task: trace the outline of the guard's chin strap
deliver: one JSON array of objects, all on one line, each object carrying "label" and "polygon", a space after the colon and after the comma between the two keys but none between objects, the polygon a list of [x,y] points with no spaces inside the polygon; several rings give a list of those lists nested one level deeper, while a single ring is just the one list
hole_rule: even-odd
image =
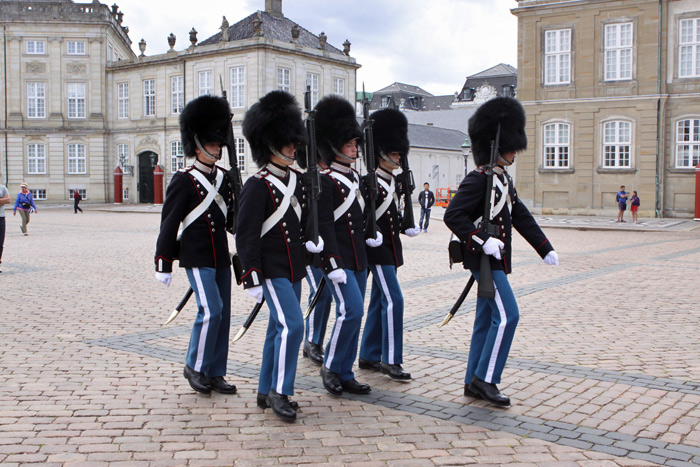
[{"label": "guard's chin strap", "polygon": [[212,154],[207,151],[202,145],[199,140],[198,136],[194,133],[194,140],[195,144],[199,150],[209,157],[216,159],[217,161],[221,159],[222,155],[222,152],[220,151],[218,156]]},{"label": "guard's chin strap", "polygon": [[283,154],[272,146],[273,145],[268,145],[269,148],[272,153],[273,154],[278,157],[287,162],[292,163],[294,162],[294,158],[291,158]]},{"label": "guard's chin strap", "polygon": [[328,143],[335,156],[339,158],[340,158],[341,161],[349,163],[354,163],[356,160],[356,158],[352,158],[345,155],[342,152],[338,151],[330,142]]},{"label": "guard's chin strap", "polygon": [[393,166],[398,167],[396,168],[400,167],[400,163],[397,163],[392,160],[382,151],[379,152],[381,158],[385,161],[389,163]]},{"label": "guard's chin strap", "polygon": [[499,154],[498,160],[498,164],[502,166],[508,166],[512,165],[515,161],[515,157],[514,157],[512,162],[507,161],[507,160],[500,155]]}]

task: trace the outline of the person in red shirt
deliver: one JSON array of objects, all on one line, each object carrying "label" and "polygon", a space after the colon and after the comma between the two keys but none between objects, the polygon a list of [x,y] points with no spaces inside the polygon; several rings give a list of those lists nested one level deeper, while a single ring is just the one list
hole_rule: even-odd
[{"label": "person in red shirt", "polygon": [[79,207],[79,203],[82,199],[81,194],[80,196],[79,190],[75,189],[73,190],[74,206],[74,215],[75,213],[76,215],[79,210],[83,214],[83,210]]}]

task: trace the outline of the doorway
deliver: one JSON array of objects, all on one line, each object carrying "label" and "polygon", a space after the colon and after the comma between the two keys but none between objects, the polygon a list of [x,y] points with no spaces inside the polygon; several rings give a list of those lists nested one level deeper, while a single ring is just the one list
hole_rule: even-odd
[{"label": "doorway", "polygon": [[154,184],[153,171],[157,164],[158,160],[158,155],[150,150],[142,153],[138,156],[139,178],[138,182],[139,198],[139,203],[154,203]]}]

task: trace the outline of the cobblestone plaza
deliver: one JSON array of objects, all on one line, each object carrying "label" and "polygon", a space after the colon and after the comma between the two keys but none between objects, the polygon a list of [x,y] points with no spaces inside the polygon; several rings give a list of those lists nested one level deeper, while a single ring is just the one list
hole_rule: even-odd
[{"label": "cobblestone plaza", "polygon": [[[700,291],[700,224],[690,221],[642,219],[642,225],[616,224],[609,219],[538,217],[560,256],[560,267],[547,267],[519,235],[515,235],[511,282],[522,313],[501,388],[514,404],[501,410],[461,395],[475,302],[475,290],[447,327],[438,327],[469,278],[460,267],[449,268],[446,245],[450,234],[439,218],[432,219],[429,232],[404,241],[406,264],[398,271],[405,298],[405,368],[415,379],[403,384],[378,374],[356,369],[357,380],[373,385],[371,395],[332,397],[322,386],[317,367],[301,355],[294,399],[301,405],[297,423],[289,424],[256,407],[257,376],[267,316],[266,307],[246,335],[230,347],[227,379],[239,386],[236,396],[195,394],[181,375],[190,327],[196,311],[193,300],[169,326],[162,326],[188,286],[184,270],[175,271],[170,289],[155,281],[152,260],[160,217],[156,208],[114,212],[110,206],[86,205],[84,214],[74,215],[68,205],[42,209],[31,220],[27,238],[20,233],[20,220],[7,211],[7,236],[0,280],[0,464],[7,465],[260,465],[467,465],[685,465],[700,464]],[[241,287],[233,290],[232,337],[254,304]]]}]

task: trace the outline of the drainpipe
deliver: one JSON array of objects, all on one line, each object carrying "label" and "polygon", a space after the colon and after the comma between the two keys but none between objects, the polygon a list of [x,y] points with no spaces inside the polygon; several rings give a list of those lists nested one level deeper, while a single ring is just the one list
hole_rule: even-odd
[{"label": "drainpipe", "polygon": [[4,84],[4,124],[4,152],[5,160],[4,164],[5,174],[5,186],[9,186],[8,157],[8,133],[7,135],[8,127],[8,114],[7,97],[8,93],[7,86],[7,73],[6,46],[7,42],[6,31],[6,26],[3,25],[3,62]]},{"label": "drainpipe", "polygon": [[658,96],[657,100],[656,133],[656,163],[655,186],[655,217],[659,218],[663,218],[662,203],[662,176],[663,166],[661,158],[661,127],[662,123],[661,112],[662,69],[662,33],[663,23],[662,8],[663,0],[659,0],[658,18],[659,16],[658,34],[657,71],[657,92]]}]

